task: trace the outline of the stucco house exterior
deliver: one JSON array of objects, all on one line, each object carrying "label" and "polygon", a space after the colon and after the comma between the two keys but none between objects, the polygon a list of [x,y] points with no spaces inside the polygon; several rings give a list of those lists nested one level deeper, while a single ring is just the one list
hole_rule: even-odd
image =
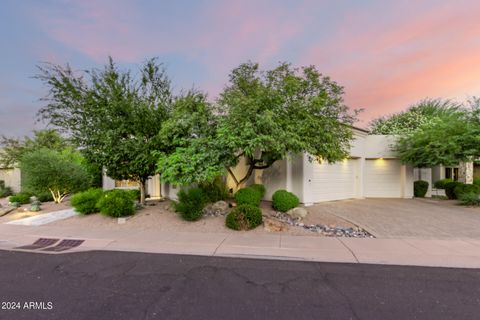
[{"label": "stucco house exterior", "polygon": [[[310,205],[317,202],[348,199],[360,199],[369,197],[388,198],[413,198],[413,167],[401,163],[392,150],[395,137],[383,135],[370,135],[365,130],[354,128],[354,137],[349,157],[343,160],[332,164],[325,162],[312,161],[308,154],[296,155],[275,163],[272,167],[264,170],[258,170],[254,174],[251,182],[264,184],[267,190],[264,200],[271,200],[272,194],[279,189],[285,189],[294,193],[298,196],[303,204]],[[227,185],[234,186],[233,181],[227,177]],[[240,165],[235,171],[246,170],[245,166]],[[175,196],[172,194],[164,194],[168,196]]]},{"label": "stucco house exterior", "polygon": [[[392,150],[395,136],[377,135],[370,135],[365,130],[354,128],[354,137],[349,157],[343,160],[332,164],[325,162],[312,161],[308,154],[293,155],[281,161],[277,161],[272,167],[264,170],[256,170],[248,183],[263,183],[267,190],[264,200],[271,200],[272,194],[279,189],[285,189],[294,193],[298,196],[303,204],[310,205],[317,202],[348,199],[359,199],[371,197],[390,198],[413,198],[413,190],[414,168],[401,163]],[[158,175],[149,180],[147,184],[147,194],[154,198],[162,196],[175,199],[179,188],[175,186],[161,183]],[[116,187],[127,188],[135,186],[120,186],[120,182],[104,177],[104,189],[111,189]],[[241,163],[232,170],[239,175],[247,170],[245,163]],[[228,187],[235,190],[233,179],[227,176],[226,181]]]}]

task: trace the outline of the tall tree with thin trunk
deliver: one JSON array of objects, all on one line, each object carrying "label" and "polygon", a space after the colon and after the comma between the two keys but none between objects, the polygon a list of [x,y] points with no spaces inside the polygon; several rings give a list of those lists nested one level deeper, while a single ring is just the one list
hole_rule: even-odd
[{"label": "tall tree with thin trunk", "polygon": [[169,112],[172,101],[171,85],[163,67],[154,59],[149,60],[142,65],[138,73],[134,74],[130,71],[121,70],[111,58],[102,70],[95,69],[88,71],[75,72],[69,65],[63,66],[47,64],[40,67],[40,73],[36,76],[49,90],[49,95],[44,99],[47,104],[39,111],[39,118],[65,131],[74,143],[76,143],[89,160],[102,165],[106,170],[106,174],[114,179],[121,180],[127,179],[138,182],[141,193],[141,203],[145,202],[145,184],[148,178],[154,175],[156,170],[156,157],[152,155],[152,151],[162,149],[163,145],[158,133]]}]

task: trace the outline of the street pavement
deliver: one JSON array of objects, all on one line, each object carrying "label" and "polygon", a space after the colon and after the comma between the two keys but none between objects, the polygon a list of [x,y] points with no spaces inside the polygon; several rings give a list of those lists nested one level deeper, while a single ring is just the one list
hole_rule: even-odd
[{"label": "street pavement", "polygon": [[9,251],[0,251],[0,289],[2,300],[0,319],[65,319],[69,320],[84,319],[129,320],[138,319],[371,319],[478,319],[480,314],[480,270],[357,264],[326,263],[194,256],[102,251],[97,251],[50,255],[45,254]]}]

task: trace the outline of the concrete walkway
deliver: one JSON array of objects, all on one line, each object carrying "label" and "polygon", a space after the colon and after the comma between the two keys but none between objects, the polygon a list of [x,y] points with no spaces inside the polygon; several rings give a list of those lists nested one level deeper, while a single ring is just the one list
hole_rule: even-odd
[{"label": "concrete walkway", "polygon": [[427,199],[363,199],[361,200],[351,200],[320,203],[308,208],[311,210],[328,213],[349,221],[365,229],[378,238],[391,238],[396,239],[400,238],[445,239],[462,239],[466,238],[480,240],[480,208],[472,208],[460,206],[454,201]]},{"label": "concrete walkway", "polygon": [[74,216],[78,214],[72,208],[43,214],[42,214],[26,218],[11,221],[6,223],[7,224],[21,225],[32,226],[38,226],[47,224],[56,221],[69,218]]},{"label": "concrete walkway", "polygon": [[40,237],[46,237],[64,239],[82,239],[86,240],[81,246],[66,252],[97,250],[184,254],[216,256],[303,260],[310,261],[357,263],[449,267],[480,268],[480,240],[469,239],[445,240],[413,239],[373,239],[331,238],[304,236],[273,235],[257,235],[246,232],[240,232],[236,234],[180,232],[165,232],[138,230],[126,231],[98,229],[81,229],[69,227],[39,226],[27,226],[3,224],[0,228],[0,249],[11,250],[15,247],[30,244]]}]

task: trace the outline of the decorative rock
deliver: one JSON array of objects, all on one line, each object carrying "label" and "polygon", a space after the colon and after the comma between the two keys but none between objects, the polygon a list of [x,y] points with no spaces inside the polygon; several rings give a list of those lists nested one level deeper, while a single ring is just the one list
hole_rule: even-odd
[{"label": "decorative rock", "polygon": [[203,210],[204,215],[209,216],[223,216],[227,214],[229,209],[229,205],[227,202],[223,201],[219,201],[212,204],[207,205]]},{"label": "decorative rock", "polygon": [[296,208],[291,209],[285,213],[294,219],[302,219],[306,217],[308,213],[308,211],[304,208],[300,207],[296,207]]},{"label": "decorative rock", "polygon": [[281,232],[287,230],[288,230],[288,226],[281,222],[277,220],[270,219],[266,218],[263,223],[264,225],[264,230],[268,232]]},{"label": "decorative rock", "polygon": [[[297,227],[301,227],[312,232],[320,233],[324,236],[331,237],[344,237],[367,238],[375,238],[370,234],[364,230],[359,227],[349,228],[338,227],[334,225],[328,225],[330,226],[320,224],[310,225],[300,222],[300,218],[293,219],[290,215],[280,212],[276,212],[274,216],[270,220],[274,219],[280,223],[286,224],[285,227],[288,225]],[[265,222],[266,221],[270,218],[266,218]]]}]

